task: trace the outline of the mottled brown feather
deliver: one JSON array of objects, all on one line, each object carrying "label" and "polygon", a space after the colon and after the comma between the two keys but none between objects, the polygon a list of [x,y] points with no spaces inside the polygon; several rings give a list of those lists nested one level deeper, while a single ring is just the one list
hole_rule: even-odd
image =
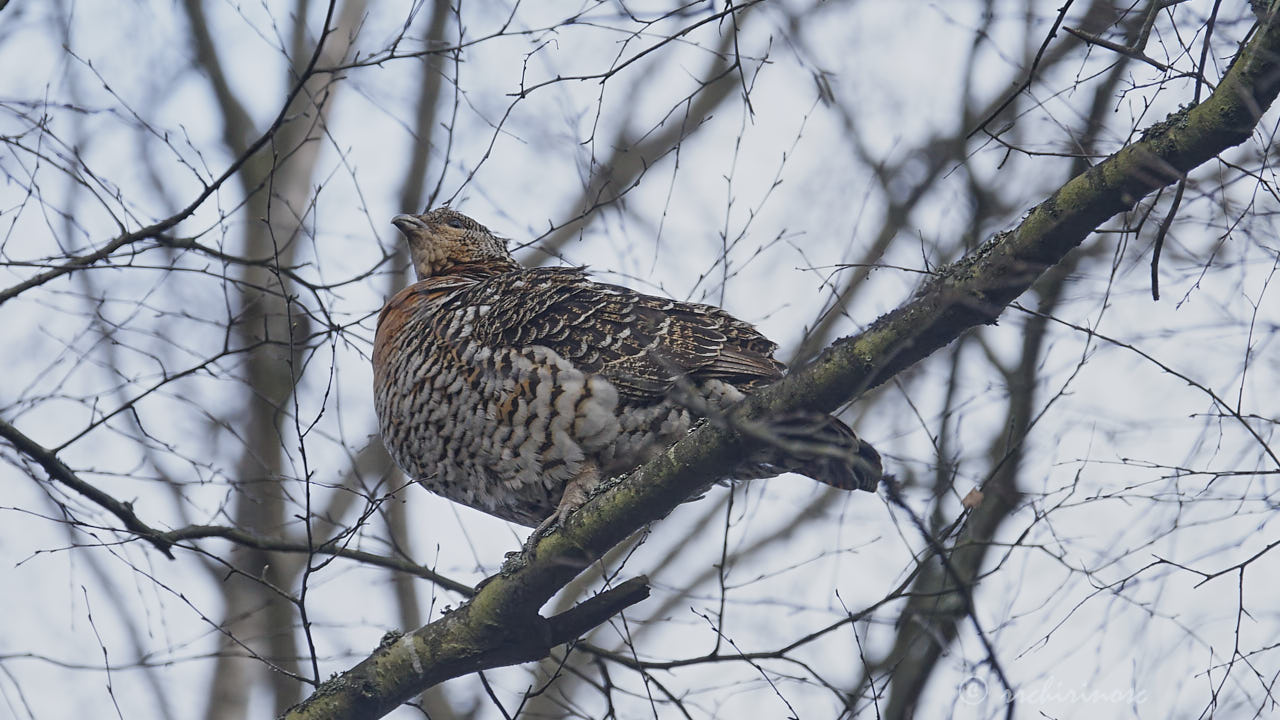
[{"label": "mottled brown feather", "polygon": [[776,346],[751,327],[714,307],[647,296],[621,286],[593,282],[578,268],[536,268],[491,278],[486,282],[484,292],[499,295],[520,293],[522,303],[494,306],[477,325],[474,336],[478,341],[496,345],[548,347],[583,371],[604,376],[628,399],[643,403],[663,401],[680,376],[695,383],[714,378],[740,386],[781,377],[783,366],[770,356]]}]

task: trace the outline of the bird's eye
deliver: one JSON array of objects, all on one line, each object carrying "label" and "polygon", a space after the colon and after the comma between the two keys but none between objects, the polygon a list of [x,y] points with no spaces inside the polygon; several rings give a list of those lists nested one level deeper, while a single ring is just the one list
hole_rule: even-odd
[{"label": "bird's eye", "polygon": [[462,220],[458,218],[450,218],[445,222],[449,227],[457,229],[464,229],[464,226]]}]

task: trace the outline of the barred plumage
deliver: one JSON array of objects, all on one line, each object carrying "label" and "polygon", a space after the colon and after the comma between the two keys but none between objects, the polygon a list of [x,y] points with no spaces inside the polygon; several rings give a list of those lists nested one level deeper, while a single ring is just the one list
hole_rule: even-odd
[{"label": "barred plumage", "polygon": [[[379,317],[374,350],[375,402],[383,438],[393,458],[408,475],[442,496],[529,527],[574,508],[598,479],[628,472],[684,435],[698,418],[693,408],[728,409],[753,388],[780,378],[785,367],[771,356],[777,345],[719,308],[644,295],[623,287],[591,281],[580,268],[521,268],[487,228],[451,209],[441,208],[418,216],[400,215],[392,221],[407,238],[419,281],[393,296]],[[783,436],[794,436],[825,449],[795,457],[767,447],[734,474],[742,479],[795,471],[840,488],[874,490],[881,474],[879,455],[836,418],[811,412],[779,423]],[[695,392],[694,402],[677,395]]]}]

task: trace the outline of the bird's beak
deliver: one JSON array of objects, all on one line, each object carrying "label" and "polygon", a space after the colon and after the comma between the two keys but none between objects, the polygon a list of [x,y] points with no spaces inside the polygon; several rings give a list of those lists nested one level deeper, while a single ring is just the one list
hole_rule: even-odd
[{"label": "bird's beak", "polygon": [[405,214],[401,214],[393,217],[391,222],[402,234],[409,235],[412,229],[424,230],[426,226],[423,220],[416,216]]}]

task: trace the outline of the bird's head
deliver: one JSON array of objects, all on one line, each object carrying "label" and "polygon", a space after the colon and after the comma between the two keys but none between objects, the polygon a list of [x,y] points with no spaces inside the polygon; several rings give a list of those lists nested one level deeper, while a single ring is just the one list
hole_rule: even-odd
[{"label": "bird's head", "polygon": [[397,215],[391,221],[407,240],[414,268],[419,280],[461,269],[483,269],[491,271],[507,271],[518,267],[508,251],[504,240],[496,236],[484,226],[472,219],[446,206],[417,215]]}]

